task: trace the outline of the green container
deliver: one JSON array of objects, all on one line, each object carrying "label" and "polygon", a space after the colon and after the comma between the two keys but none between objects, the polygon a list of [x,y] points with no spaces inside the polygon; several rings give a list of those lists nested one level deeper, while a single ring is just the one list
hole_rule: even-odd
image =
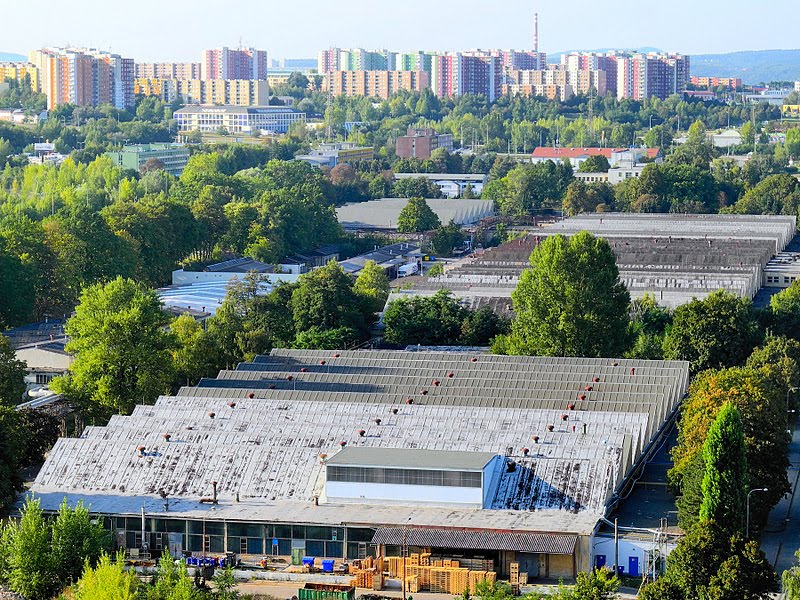
[{"label": "green container", "polygon": [[308,583],[302,588],[298,590],[298,600],[355,600],[356,589],[351,586]]},{"label": "green container", "polygon": [[302,558],[304,555],[304,548],[292,548],[292,565],[298,566],[302,564]]}]

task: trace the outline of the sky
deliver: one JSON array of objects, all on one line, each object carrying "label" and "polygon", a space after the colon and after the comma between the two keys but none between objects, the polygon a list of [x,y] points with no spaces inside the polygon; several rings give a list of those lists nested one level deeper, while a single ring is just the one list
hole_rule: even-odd
[{"label": "sky", "polygon": [[593,0],[388,0],[141,0],[113,3],[102,0],[39,0],[34,11],[30,2],[0,0],[0,52],[26,53],[31,49],[48,45],[88,46],[111,50],[139,61],[198,61],[203,48],[245,45],[267,50],[271,58],[315,58],[318,50],[332,46],[397,50],[464,50],[474,48],[532,48],[533,12],[539,12],[540,49],[551,53],[579,49],[652,47],[689,54],[733,52],[739,50],[787,49],[798,46],[795,19],[774,16],[796,14],[796,0],[771,0],[768,13],[754,0],[618,0],[612,3]]}]

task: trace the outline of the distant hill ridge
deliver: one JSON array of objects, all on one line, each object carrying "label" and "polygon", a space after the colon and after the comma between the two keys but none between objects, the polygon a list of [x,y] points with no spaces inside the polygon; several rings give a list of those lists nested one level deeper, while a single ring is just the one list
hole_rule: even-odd
[{"label": "distant hill ridge", "polygon": [[0,62],[20,62],[28,60],[24,55],[14,53],[0,52]]},{"label": "distant hill ridge", "polygon": [[691,74],[701,76],[714,76],[737,77],[741,78],[745,84],[768,83],[772,81],[795,81],[800,80],[800,49],[788,50],[744,51],[725,54],[691,55]]}]

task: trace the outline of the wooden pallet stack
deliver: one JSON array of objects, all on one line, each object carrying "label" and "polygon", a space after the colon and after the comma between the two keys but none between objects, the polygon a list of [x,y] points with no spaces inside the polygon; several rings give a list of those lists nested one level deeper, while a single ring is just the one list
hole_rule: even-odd
[{"label": "wooden pallet stack", "polygon": [[460,568],[450,568],[450,586],[449,593],[455,595],[460,595],[469,590],[469,575],[470,571],[468,569]]},{"label": "wooden pallet stack", "polygon": [[510,578],[510,582],[511,590],[513,595],[519,595],[520,591],[519,570],[519,563],[515,562],[511,562],[509,570]]},{"label": "wooden pallet stack", "polygon": [[431,593],[439,593],[450,594],[450,585],[451,571],[449,568],[437,567],[436,566],[431,568],[430,573],[430,580],[429,587]]},{"label": "wooden pallet stack", "polygon": [[421,589],[425,589],[429,587],[430,583],[430,575],[431,567],[425,566],[406,566],[406,576],[410,577],[414,576],[419,578],[419,585]]},{"label": "wooden pallet stack", "polygon": [[420,577],[417,575],[406,577],[406,592],[412,594],[420,592]]}]

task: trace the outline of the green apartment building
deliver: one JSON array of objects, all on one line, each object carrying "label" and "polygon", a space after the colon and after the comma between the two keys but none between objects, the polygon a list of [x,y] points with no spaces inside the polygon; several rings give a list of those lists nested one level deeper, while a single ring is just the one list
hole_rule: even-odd
[{"label": "green apartment building", "polygon": [[139,172],[148,160],[155,159],[162,162],[166,172],[176,177],[181,175],[188,162],[190,153],[188,148],[181,144],[162,143],[158,144],[145,144],[124,146],[121,151],[106,152],[106,155],[119,166]]}]

